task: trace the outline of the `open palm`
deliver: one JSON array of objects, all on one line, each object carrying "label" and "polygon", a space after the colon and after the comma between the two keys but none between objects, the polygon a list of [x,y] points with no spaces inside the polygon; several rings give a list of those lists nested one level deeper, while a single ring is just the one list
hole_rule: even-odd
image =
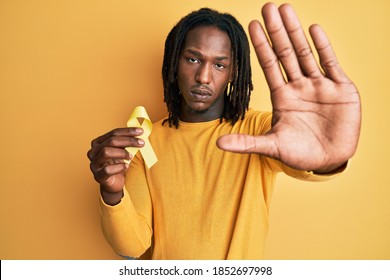
[{"label": "open palm", "polygon": [[[309,30],[320,60],[320,67],[312,52],[303,30],[295,13],[290,5],[282,5],[279,9],[273,4],[266,4],[262,9],[265,26],[270,40],[269,41],[263,28],[257,20],[250,23],[249,30],[254,48],[270,89],[273,109],[272,128],[267,134],[255,136],[233,134],[221,137],[217,143],[220,148],[228,151],[246,153],[257,153],[278,159],[284,163],[294,168],[304,170],[313,170],[319,172],[329,172],[343,164],[355,153],[360,132],[361,114],[359,93],[354,85],[345,74],[338,63],[328,39],[322,29],[317,25],[311,26]],[[283,74],[280,64],[284,70]]]}]

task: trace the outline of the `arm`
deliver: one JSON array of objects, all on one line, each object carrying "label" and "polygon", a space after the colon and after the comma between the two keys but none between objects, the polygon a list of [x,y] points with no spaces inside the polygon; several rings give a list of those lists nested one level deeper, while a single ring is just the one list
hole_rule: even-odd
[{"label": "arm", "polygon": [[[270,42],[261,24],[257,21],[252,21],[249,27],[252,42],[270,90],[273,109],[272,128],[267,134],[259,136],[239,135],[227,135],[220,138],[217,143],[220,148],[229,151],[243,153],[256,153],[277,159],[288,166],[301,170],[310,170],[316,173],[330,173],[342,167],[352,157],[356,150],[360,132],[361,116],[360,99],[357,89],[345,74],[338,63],[332,48],[323,30],[317,25],[311,26],[309,30],[320,59],[320,67],[315,59],[299,21],[295,13],[290,5],[282,5],[279,9],[273,4],[266,4],[262,9],[266,29]],[[286,74],[285,78],[279,65],[282,65],[283,69]]]},{"label": "arm", "polygon": [[[138,131],[134,128],[123,128],[116,129],[92,141],[91,148],[88,153],[88,157],[91,161],[91,170],[94,175],[95,179],[100,185],[101,194],[100,213],[103,232],[108,242],[117,253],[123,256],[139,257],[142,254],[150,247],[152,234],[151,224],[152,214],[150,197],[144,172],[143,162],[138,157],[134,157],[125,150],[125,147],[142,147],[143,143],[136,137],[142,134],[142,131]],[[132,160],[130,166],[125,164],[124,160]]]},{"label": "arm", "polygon": [[113,206],[108,205],[101,199],[100,207],[101,217],[101,223],[103,232],[106,239],[113,249],[121,256],[139,258],[151,245],[153,232],[152,227],[152,205],[149,191],[145,174],[145,169],[143,161],[137,155],[131,162],[127,175],[128,174],[133,176],[126,176],[125,185],[126,186],[123,190],[123,196],[120,203]]}]

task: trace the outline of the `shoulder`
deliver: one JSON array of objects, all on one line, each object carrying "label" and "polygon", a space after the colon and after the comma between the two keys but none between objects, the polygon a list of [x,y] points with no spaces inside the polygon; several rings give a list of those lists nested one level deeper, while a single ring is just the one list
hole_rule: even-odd
[{"label": "shoulder", "polygon": [[177,130],[176,127],[172,126],[169,125],[168,121],[164,121],[167,119],[166,118],[163,118],[153,123],[152,131],[152,135],[158,135],[160,136],[173,131],[173,130]]},{"label": "shoulder", "polygon": [[260,121],[262,122],[266,121],[270,121],[272,117],[272,113],[267,111],[260,111],[253,109],[249,109],[246,113],[244,120],[256,121]]},{"label": "shoulder", "polygon": [[163,118],[153,123],[153,128],[163,126],[169,127],[169,126],[168,122],[164,123],[164,120],[167,118]]},{"label": "shoulder", "polygon": [[250,132],[258,134],[262,134],[268,131],[271,127],[272,117],[272,113],[270,112],[254,110],[255,109],[249,109],[245,115],[244,119],[241,119],[233,126],[241,128],[239,129],[241,130],[245,128],[245,130],[250,130],[247,132]]}]

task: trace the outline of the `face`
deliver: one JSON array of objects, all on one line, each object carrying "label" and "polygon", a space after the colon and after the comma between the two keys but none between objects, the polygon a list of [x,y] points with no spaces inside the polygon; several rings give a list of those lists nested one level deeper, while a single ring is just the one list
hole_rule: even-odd
[{"label": "face", "polygon": [[231,77],[232,61],[232,56],[231,43],[227,34],[215,27],[208,26],[191,29],[187,34],[184,46],[180,54],[179,59],[177,78],[182,100],[181,114],[180,119],[187,122],[198,122],[207,121],[220,118],[223,110],[224,102],[224,92]]}]

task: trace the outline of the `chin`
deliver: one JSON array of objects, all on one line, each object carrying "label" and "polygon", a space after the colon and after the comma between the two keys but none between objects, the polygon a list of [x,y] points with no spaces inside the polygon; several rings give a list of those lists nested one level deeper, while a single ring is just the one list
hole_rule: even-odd
[{"label": "chin", "polygon": [[192,113],[203,114],[201,113],[205,113],[210,109],[208,108],[194,108],[187,105],[186,108],[186,110]]}]

